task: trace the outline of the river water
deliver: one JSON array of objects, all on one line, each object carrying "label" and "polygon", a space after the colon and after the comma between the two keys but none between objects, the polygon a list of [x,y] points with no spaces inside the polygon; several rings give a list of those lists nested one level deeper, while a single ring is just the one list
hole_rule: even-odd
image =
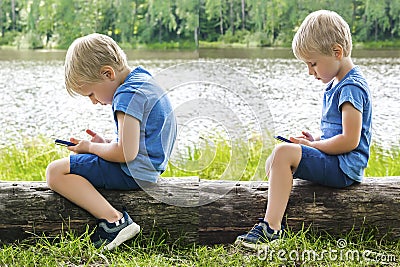
[{"label": "river water", "polygon": [[[166,51],[127,51],[129,62],[132,67],[140,65],[149,70],[167,90],[180,120],[180,136],[182,140],[191,136],[198,136],[198,132],[217,129],[218,133],[234,134],[241,131],[242,127],[250,127],[251,132],[269,131],[283,136],[296,135],[303,129],[318,134],[322,95],[324,90],[324,85],[307,74],[306,64],[295,60],[289,49],[205,49],[198,52]],[[63,61],[66,51],[32,51],[0,50],[0,128],[0,146],[3,147],[11,143],[19,145],[24,139],[41,135],[49,139],[58,138],[67,139],[72,136],[82,138],[86,137],[84,130],[89,128],[110,137],[115,132],[110,106],[92,105],[88,98],[69,96],[64,88],[63,73]],[[368,80],[373,98],[373,141],[378,144],[387,147],[400,145],[400,50],[355,51],[352,59],[361,68]]]}]

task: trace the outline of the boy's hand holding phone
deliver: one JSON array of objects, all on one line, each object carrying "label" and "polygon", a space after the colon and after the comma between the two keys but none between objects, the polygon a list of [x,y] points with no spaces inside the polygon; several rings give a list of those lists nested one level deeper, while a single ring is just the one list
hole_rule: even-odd
[{"label": "boy's hand holding phone", "polygon": [[108,142],[104,138],[93,131],[87,128],[86,133],[93,137],[92,138],[91,141],[86,140],[82,140],[74,138],[70,138],[70,141],[63,140],[59,139],[56,139],[55,142],[58,145],[66,146],[68,150],[69,150],[76,153],[89,153],[89,149],[90,145],[91,142],[98,143],[104,143]]},{"label": "boy's hand holding phone", "polygon": [[76,145],[74,146],[68,146],[67,149],[73,152],[78,154],[89,153],[91,141],[87,140],[81,140],[73,138],[69,139],[74,143],[76,143]]},{"label": "boy's hand holding phone", "polygon": [[274,136],[274,138],[280,141],[289,143],[293,143],[302,144],[310,146],[310,142],[311,142],[315,141],[313,137],[310,133],[303,131],[302,132],[302,136],[295,137],[291,137],[291,139],[290,140],[278,135],[279,136]]},{"label": "boy's hand holding phone", "polygon": [[73,138],[71,138],[70,141],[69,141],[58,139],[55,140],[55,144],[59,145],[66,146],[68,150],[69,150],[76,153],[88,153],[89,151],[90,141],[86,140],[81,140]]}]

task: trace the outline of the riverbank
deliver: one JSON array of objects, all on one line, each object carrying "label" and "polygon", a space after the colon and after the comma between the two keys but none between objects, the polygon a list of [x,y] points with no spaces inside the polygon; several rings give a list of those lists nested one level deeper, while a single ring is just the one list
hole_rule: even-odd
[{"label": "riverbank", "polygon": [[[282,45],[274,46],[275,45],[267,46],[263,46],[256,42],[247,42],[235,43],[217,42],[213,42],[199,41],[199,47],[202,48],[258,48],[262,47],[277,48],[291,48],[291,44]],[[354,48],[359,49],[400,49],[400,40],[390,40],[386,41],[366,42],[354,42],[353,44]]]},{"label": "riverbank", "polygon": [[[185,41],[175,42],[175,41],[156,43],[120,43],[120,46],[124,49],[132,49],[156,51],[181,50],[186,51],[202,49],[218,48],[219,49],[230,48],[228,49],[237,48],[261,48],[284,49],[291,49],[291,44],[269,45],[262,45],[258,42],[249,41],[249,42],[231,42],[218,41],[214,42],[200,41],[198,45],[191,41]],[[388,41],[364,42],[354,42],[353,45],[355,49],[391,49],[395,50],[400,49],[400,40],[386,40]],[[22,49],[41,50],[47,51],[48,50],[54,51],[61,50],[65,50],[65,49],[38,47],[40,48],[32,49],[25,45],[13,46],[15,45],[1,45],[0,49],[14,49],[18,50]]]},{"label": "riverbank", "polygon": [[[246,46],[242,44],[230,44],[214,43],[210,45],[204,45],[197,49],[181,48],[177,47],[157,48],[149,48],[142,46],[134,48],[124,48],[124,50],[130,60],[145,60],[149,59],[156,60],[183,59],[194,60],[204,58],[232,59],[236,58],[251,59],[295,59],[290,47],[272,47]],[[60,49],[24,49],[11,46],[0,46],[0,60],[50,60],[54,59],[64,61],[66,50]],[[361,45],[356,45],[352,53],[352,58],[396,58],[400,57],[400,44],[398,48],[381,48],[377,49],[369,47],[362,48]]]}]

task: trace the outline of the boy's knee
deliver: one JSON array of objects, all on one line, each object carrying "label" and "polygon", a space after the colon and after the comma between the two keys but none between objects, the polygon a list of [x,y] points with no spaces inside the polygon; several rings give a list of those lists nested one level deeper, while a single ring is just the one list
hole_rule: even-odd
[{"label": "boy's knee", "polygon": [[284,156],[289,153],[290,147],[290,145],[286,144],[280,144],[275,147],[273,152],[275,157],[280,156]]},{"label": "boy's knee", "polygon": [[283,143],[285,144],[280,144],[274,148],[273,155],[270,156],[274,157],[274,161],[280,161],[282,160],[286,162],[291,163],[294,161],[298,162],[301,158],[301,146],[297,144],[289,144]]},{"label": "boy's knee", "polygon": [[55,180],[56,164],[56,162],[54,161],[47,166],[46,171],[46,181],[48,186],[52,189],[53,189]]},{"label": "boy's knee", "polygon": [[55,185],[56,187],[57,182],[62,175],[66,174],[66,170],[65,172],[66,166],[66,159],[61,159],[52,162],[47,166],[46,171],[46,181],[49,188],[54,189]]}]

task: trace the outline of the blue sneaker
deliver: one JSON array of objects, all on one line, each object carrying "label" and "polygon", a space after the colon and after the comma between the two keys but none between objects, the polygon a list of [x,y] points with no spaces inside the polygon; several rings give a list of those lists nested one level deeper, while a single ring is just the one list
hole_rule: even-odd
[{"label": "blue sneaker", "polygon": [[261,218],[260,218],[258,223],[246,234],[241,235],[236,238],[235,244],[241,245],[248,248],[255,249],[259,249],[268,246],[271,242],[276,241],[284,237],[284,227],[282,224],[281,230],[277,231],[270,228],[268,223]]},{"label": "blue sneaker", "polygon": [[96,230],[92,237],[92,241],[95,247],[99,248],[104,245],[103,249],[107,250],[111,250],[115,248],[124,242],[132,238],[140,232],[140,226],[135,223],[124,209],[123,213],[123,217],[118,221],[110,224],[107,220],[101,219],[98,220],[98,225]]}]

